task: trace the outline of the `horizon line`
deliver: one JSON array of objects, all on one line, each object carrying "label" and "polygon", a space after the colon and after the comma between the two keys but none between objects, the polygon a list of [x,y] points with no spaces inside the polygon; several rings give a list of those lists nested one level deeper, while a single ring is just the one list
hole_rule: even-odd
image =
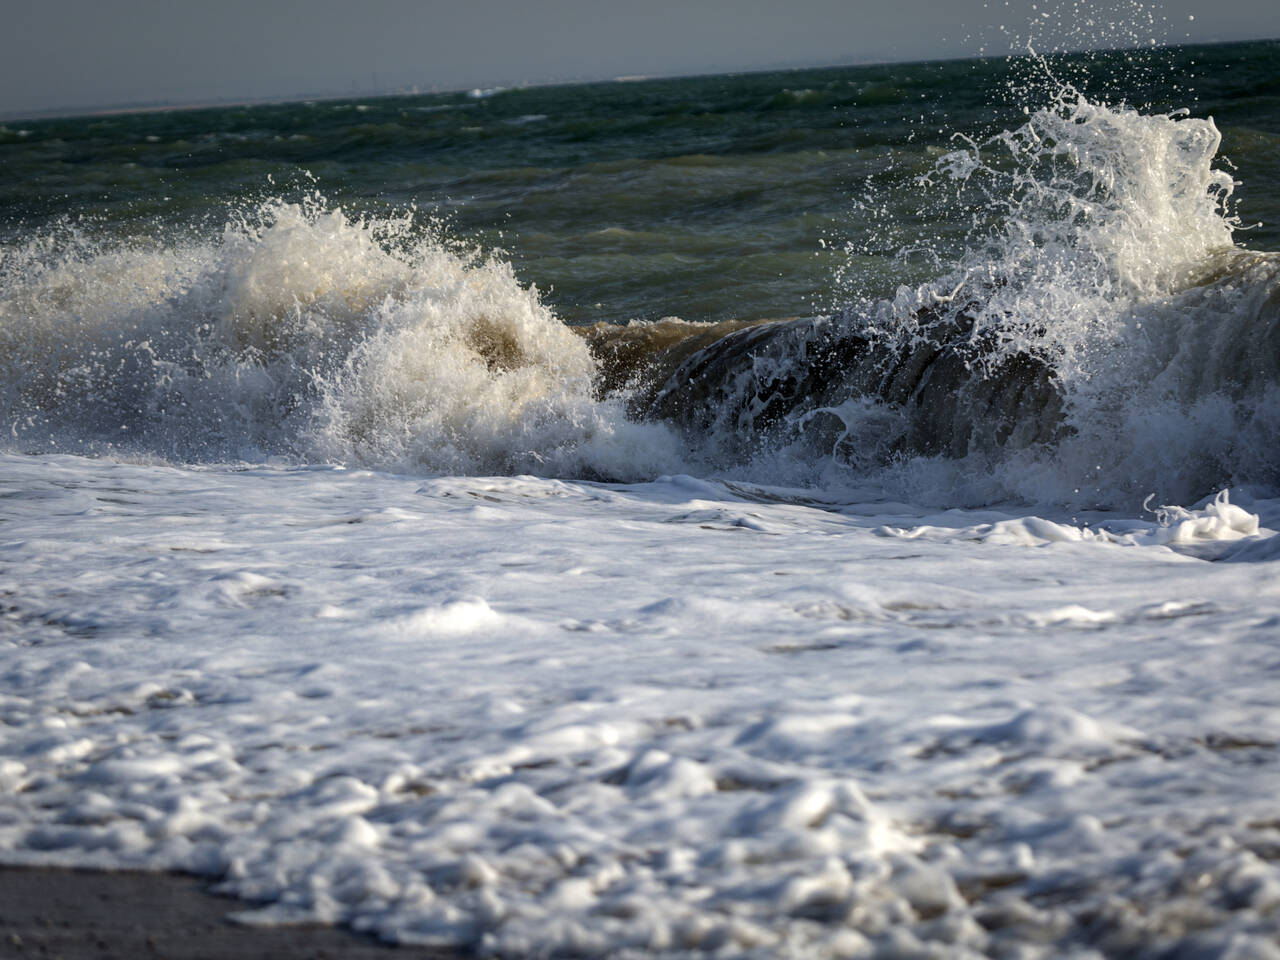
[{"label": "horizon line", "polygon": [[[864,60],[751,67],[703,72],[684,72],[530,80],[494,84],[486,89],[498,91],[527,89],[541,87],[620,83],[638,83],[697,78],[797,72],[812,70],[1000,60],[1011,61],[1035,56],[1054,57],[1098,53],[1123,53],[1133,51],[1169,50],[1190,47],[1208,47],[1280,42],[1278,37],[1188,42],[1136,46],[1098,47],[1040,52],[926,57],[897,60]],[[0,111],[0,122],[39,121],[240,107],[251,108],[313,102],[331,102],[363,98],[382,99],[417,96],[443,96],[487,88],[473,84],[443,88],[436,85],[424,90],[416,83],[407,87],[302,93],[248,97],[201,98],[174,102],[162,100],[45,108],[41,110],[10,113]]]}]

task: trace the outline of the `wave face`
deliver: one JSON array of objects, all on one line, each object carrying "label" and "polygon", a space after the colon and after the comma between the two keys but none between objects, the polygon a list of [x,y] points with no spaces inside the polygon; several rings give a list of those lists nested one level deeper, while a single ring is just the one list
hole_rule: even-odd
[{"label": "wave face", "polygon": [[1109,505],[1154,493],[1192,499],[1228,483],[1280,484],[1280,258],[1240,250],[1233,244],[1232,177],[1213,165],[1221,137],[1212,121],[1097,105],[1069,88],[1017,128],[943,156],[920,186],[982,211],[990,223],[975,231],[957,267],[925,285],[900,288],[894,298],[860,303],[829,318],[757,327],[737,332],[692,357],[656,392],[646,411],[714,439],[722,462],[808,463],[829,480],[828,458],[926,500],[1022,499]]},{"label": "wave face", "polygon": [[508,264],[461,255],[415,229],[411,219],[354,220],[315,197],[299,204],[268,202],[246,211],[211,242],[103,244],[69,230],[5,250],[0,275],[0,403],[12,447],[25,451],[125,455],[190,462],[257,460],[274,456],[415,471],[457,473],[553,473],[635,479],[674,461],[676,444],[664,428],[627,422],[620,401],[600,402],[591,395],[595,366],[585,344],[515,279]]}]

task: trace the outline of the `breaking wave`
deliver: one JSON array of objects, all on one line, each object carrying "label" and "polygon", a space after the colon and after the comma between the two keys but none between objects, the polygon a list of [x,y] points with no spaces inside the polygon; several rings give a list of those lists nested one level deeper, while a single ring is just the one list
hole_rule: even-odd
[{"label": "breaking wave", "polygon": [[1280,258],[1235,246],[1231,176],[1214,164],[1220,137],[1212,121],[1092,102],[1068,86],[1018,128],[979,142],[964,138],[913,186],[941,218],[971,220],[966,253],[934,280],[885,300],[854,302],[829,317],[705,326],[676,320],[572,330],[498,259],[458,251],[411,217],[353,218],[314,195],[297,204],[275,200],[242,210],[213,240],[105,242],[69,225],[0,250],[0,410],[12,450],[158,458],[186,462],[287,459],[434,473],[530,473],[627,481],[688,469],[774,483],[880,488],[898,498],[965,505],[1007,500],[1105,506],[1191,501],[1230,484],[1280,486]]},{"label": "breaking wave", "polygon": [[645,412],[715,441],[721,465],[744,464],[832,483],[869,479],[912,499],[972,504],[1007,499],[1103,506],[1140,503],[1149,492],[1184,502],[1234,482],[1276,486],[1280,476],[1280,257],[1241,250],[1233,243],[1232,178],[1213,163],[1221,139],[1212,121],[1097,104],[1068,87],[1019,127],[980,143],[965,139],[918,183],[941,216],[968,209],[975,220],[967,251],[955,268],[919,288],[902,288],[889,300],[856,303],[832,316],[741,329],[685,360],[642,401]]},{"label": "breaking wave", "polygon": [[356,221],[315,195],[300,203],[270,201],[241,213],[212,242],[101,245],[70,228],[4,251],[0,269],[0,390],[10,447],[25,451],[148,456],[188,462],[290,458],[423,472],[568,474],[628,479],[650,476],[656,465],[676,466],[677,443],[665,427],[628,422],[619,401],[598,401],[593,394],[594,363],[583,341],[560,323],[504,262],[459,253],[418,229],[410,217]]}]

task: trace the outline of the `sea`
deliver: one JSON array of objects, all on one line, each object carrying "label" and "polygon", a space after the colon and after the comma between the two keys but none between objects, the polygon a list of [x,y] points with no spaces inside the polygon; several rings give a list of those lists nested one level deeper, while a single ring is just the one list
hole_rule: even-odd
[{"label": "sea", "polygon": [[879,958],[1280,958],[1280,41],[1262,41],[926,62],[15,119],[0,123],[0,863],[196,873],[242,903],[243,924],[337,923],[393,943],[446,946],[488,957]]}]

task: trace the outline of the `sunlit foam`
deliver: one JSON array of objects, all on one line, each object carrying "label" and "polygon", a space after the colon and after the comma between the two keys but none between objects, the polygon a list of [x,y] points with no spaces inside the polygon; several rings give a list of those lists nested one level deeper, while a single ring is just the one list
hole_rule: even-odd
[{"label": "sunlit foam", "polygon": [[299,204],[271,201],[238,214],[212,242],[111,245],[69,229],[6,251],[0,285],[0,336],[4,337],[3,409],[12,449],[146,455],[189,461],[290,457],[425,472],[535,472],[631,479],[678,467],[677,445],[663,426],[628,423],[619,400],[598,401],[591,394],[595,365],[585,344],[554,317],[534,290],[519,285],[508,263],[453,251],[409,217],[356,220],[314,196]]}]

